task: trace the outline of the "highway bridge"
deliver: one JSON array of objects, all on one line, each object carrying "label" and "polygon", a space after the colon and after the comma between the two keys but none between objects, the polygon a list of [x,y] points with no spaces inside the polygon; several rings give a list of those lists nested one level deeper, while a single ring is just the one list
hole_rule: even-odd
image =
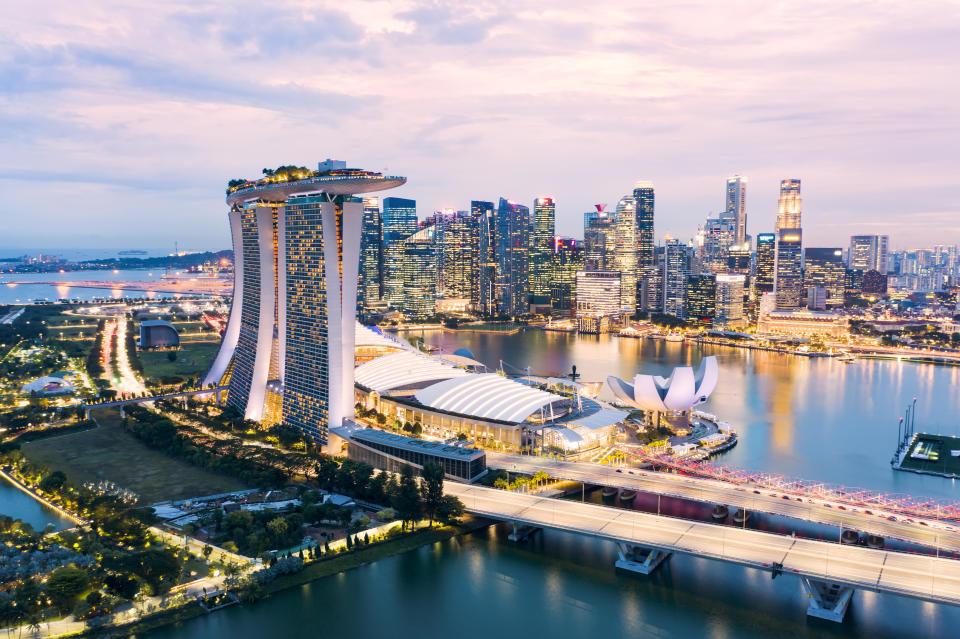
[{"label": "highway bridge", "polygon": [[169,399],[184,399],[191,397],[215,394],[218,406],[221,402],[221,392],[228,390],[227,386],[215,387],[165,393],[150,396],[122,398],[114,400],[108,400],[97,403],[88,404],[86,403],[79,405],[85,410],[85,419],[90,419],[90,410],[96,408],[101,408],[120,407],[122,411],[125,406]]},{"label": "highway bridge", "polygon": [[534,456],[509,455],[487,451],[487,467],[533,475],[540,470],[555,478],[599,486],[614,487],[711,504],[721,504],[755,512],[774,514],[810,522],[840,527],[929,547],[936,553],[960,553],[960,524],[951,520],[910,516],[882,510],[880,506],[863,507],[838,502],[832,497],[820,498],[808,493],[773,492],[765,488],[674,474],[580,462],[569,462]]},{"label": "highway bridge", "polygon": [[620,552],[616,567],[647,575],[673,553],[686,554],[799,577],[808,596],[808,615],[837,622],[842,621],[855,589],[887,593],[933,602],[960,606],[960,561],[921,555],[905,554],[805,539],[752,530],[664,517],[657,515],[565,500],[553,499],[446,481],[445,492],[461,499],[468,513],[511,523],[516,526],[553,529],[590,536],[615,542]]}]

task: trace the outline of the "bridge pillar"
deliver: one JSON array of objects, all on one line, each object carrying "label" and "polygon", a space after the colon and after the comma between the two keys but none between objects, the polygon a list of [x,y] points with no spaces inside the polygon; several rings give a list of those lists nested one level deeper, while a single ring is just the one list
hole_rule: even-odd
[{"label": "bridge pillar", "polygon": [[125,417],[125,405],[121,404],[119,408],[120,408],[120,414],[121,418]]},{"label": "bridge pillar", "polygon": [[218,385],[216,392],[215,393],[215,400],[216,406],[220,407],[222,404],[222,394],[221,389]]},{"label": "bridge pillar", "polygon": [[816,580],[805,577],[800,577],[808,599],[807,615],[839,623],[842,622],[851,600],[854,588],[830,582]]},{"label": "bridge pillar", "polygon": [[649,575],[662,563],[671,556],[671,553],[655,548],[649,548],[617,542],[619,559],[615,563],[615,567],[640,574]]},{"label": "bridge pillar", "polygon": [[84,419],[86,420],[90,420],[90,409],[87,405],[84,408]]},{"label": "bridge pillar", "polygon": [[519,525],[515,522],[510,522],[512,526],[512,532],[508,536],[509,541],[519,542],[525,540],[526,538],[542,529],[534,526],[524,525]]}]

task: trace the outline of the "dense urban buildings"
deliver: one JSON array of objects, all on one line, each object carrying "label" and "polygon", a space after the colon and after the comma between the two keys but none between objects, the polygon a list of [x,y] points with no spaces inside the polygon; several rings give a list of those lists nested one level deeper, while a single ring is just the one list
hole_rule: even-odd
[{"label": "dense urban buildings", "polygon": [[320,163],[316,172],[298,168],[256,181],[232,185],[226,193],[235,259],[234,301],[219,352],[204,379],[204,384],[228,384],[228,402],[249,419],[292,426],[320,443],[326,442],[328,427],[337,426],[353,413],[354,328],[357,306],[364,204],[355,194],[379,191],[404,184],[405,178],[347,168],[345,163],[330,160]]},{"label": "dense urban buildings", "polygon": [[824,303],[831,306],[838,306],[844,303],[846,269],[843,260],[843,251],[839,248],[819,248],[809,247],[804,250],[804,284],[806,288],[819,287],[824,289],[825,298]]},{"label": "dense urban buildings", "polygon": [[776,310],[793,310],[801,307],[803,294],[802,245],[802,231],[798,228],[781,228],[777,237],[775,279]]},{"label": "dense urban buildings", "polygon": [[865,272],[873,270],[883,274],[888,273],[889,267],[888,262],[889,238],[885,235],[856,235],[850,237],[848,267]]}]

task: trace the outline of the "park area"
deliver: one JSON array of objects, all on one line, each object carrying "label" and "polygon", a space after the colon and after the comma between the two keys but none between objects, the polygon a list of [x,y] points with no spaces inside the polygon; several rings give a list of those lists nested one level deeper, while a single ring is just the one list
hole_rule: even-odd
[{"label": "park area", "polygon": [[920,433],[916,438],[911,448],[905,456],[901,464],[901,468],[921,472],[948,475],[960,477],[960,438],[943,435],[935,435]]},{"label": "park area", "polygon": [[[215,341],[207,342],[182,342],[180,348],[175,350],[140,351],[139,357],[143,366],[144,377],[149,384],[150,379],[166,383],[181,383],[191,378],[197,378],[204,374],[213,360],[219,347],[219,342]],[[174,358],[171,362],[171,353]],[[179,381],[174,380],[179,377]]]},{"label": "park area", "polygon": [[249,487],[233,478],[201,469],[152,449],[124,430],[118,409],[99,409],[91,412],[99,428],[23,444],[22,451],[28,460],[62,471],[75,483],[108,481],[136,493],[144,504],[167,499],[180,499],[239,490]]}]

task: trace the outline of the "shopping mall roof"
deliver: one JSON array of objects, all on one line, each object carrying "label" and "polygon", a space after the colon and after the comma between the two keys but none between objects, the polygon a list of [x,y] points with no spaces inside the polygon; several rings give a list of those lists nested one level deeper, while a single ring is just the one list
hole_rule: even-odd
[{"label": "shopping mall roof", "polygon": [[467,415],[477,418],[519,423],[534,413],[557,402],[569,402],[568,398],[529,387],[493,373],[487,374],[468,374],[436,383],[416,393],[415,397],[420,403],[433,409]]},{"label": "shopping mall roof", "polygon": [[406,342],[390,336],[384,335],[379,328],[366,326],[358,322],[355,324],[355,346],[362,346],[377,347],[410,350],[414,350],[413,346]]},{"label": "shopping mall roof", "polygon": [[417,352],[404,350],[379,357],[357,367],[354,374],[355,382],[377,393],[382,393],[396,389],[423,387],[426,383],[468,376],[467,371],[451,366],[434,357]]},{"label": "shopping mall roof", "polygon": [[470,460],[485,456],[485,452],[480,449],[463,446],[454,446],[438,442],[417,439],[403,436],[379,430],[368,428],[351,432],[348,436],[362,443],[374,442],[406,450],[423,453],[453,459]]}]

